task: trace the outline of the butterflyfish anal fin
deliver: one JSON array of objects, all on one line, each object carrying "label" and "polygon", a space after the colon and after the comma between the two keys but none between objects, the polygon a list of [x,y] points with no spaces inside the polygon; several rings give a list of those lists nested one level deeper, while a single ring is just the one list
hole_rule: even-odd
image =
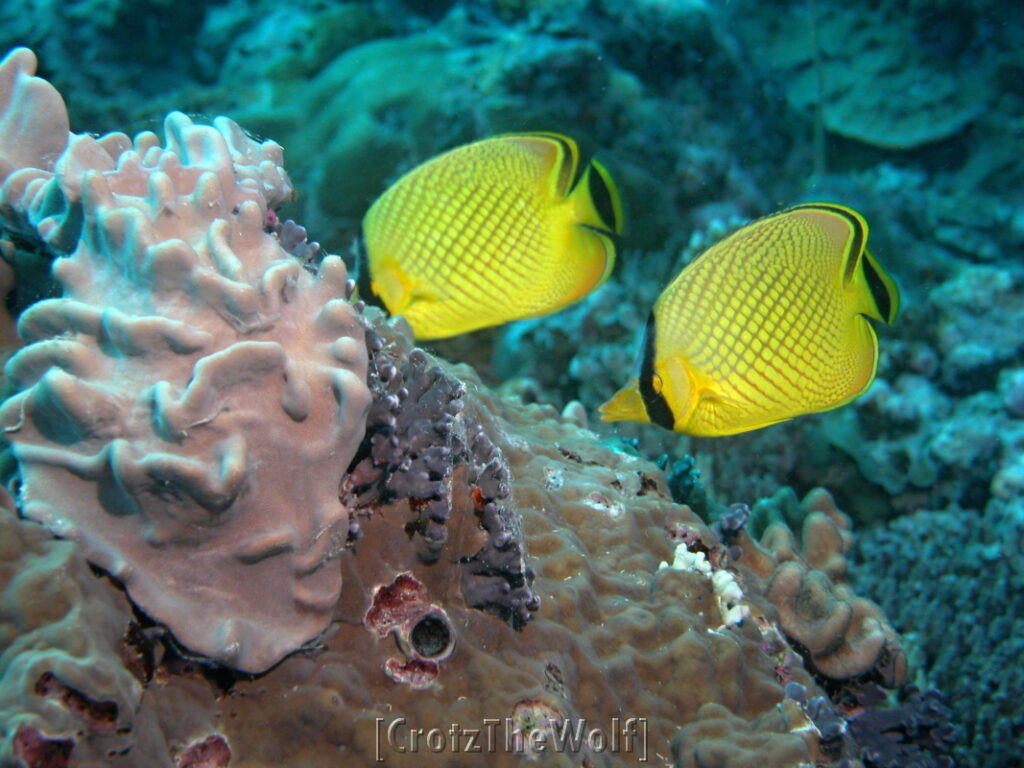
[{"label": "butterflyfish anal fin", "polygon": [[855,354],[851,355],[854,368],[851,378],[851,389],[848,395],[837,403],[836,407],[847,404],[866,392],[875,379],[880,354],[878,337],[876,331],[864,317],[859,316],[854,319],[856,340],[854,344]]}]

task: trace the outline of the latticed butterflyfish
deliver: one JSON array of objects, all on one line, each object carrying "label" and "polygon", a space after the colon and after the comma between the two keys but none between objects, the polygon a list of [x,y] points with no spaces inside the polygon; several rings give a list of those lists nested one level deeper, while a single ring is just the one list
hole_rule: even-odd
[{"label": "latticed butterflyfish", "polygon": [[804,414],[829,410],[846,404],[865,392],[875,377],[879,353],[877,336],[867,318],[893,323],[899,307],[899,290],[867,248],[868,226],[861,215],[848,207],[829,203],[809,203],[752,222],[706,251],[682,270],[657,299],[644,332],[638,375],[600,408],[605,421],[629,420],[655,424],[683,433],[700,436],[721,436],[757,429]]},{"label": "latticed butterflyfish", "polygon": [[364,217],[363,228],[371,287],[391,313],[405,315],[418,339],[434,339],[448,337],[514,320],[548,314],[577,301],[603,283],[614,266],[617,239],[622,227],[622,210],[619,195],[609,172],[595,159],[583,164],[575,141],[552,132],[501,135],[459,147],[431,159],[399,179],[376,200]]}]

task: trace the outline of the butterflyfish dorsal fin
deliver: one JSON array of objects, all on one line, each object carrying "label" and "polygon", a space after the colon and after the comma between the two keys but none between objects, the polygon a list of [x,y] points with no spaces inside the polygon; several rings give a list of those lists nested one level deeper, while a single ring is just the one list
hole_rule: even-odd
[{"label": "butterflyfish dorsal fin", "polygon": [[841,254],[841,272],[843,285],[848,286],[852,284],[861,265],[869,232],[867,223],[859,213],[848,207],[832,203],[808,203],[788,209],[790,213],[805,212],[812,217],[828,236],[837,252]]},{"label": "butterflyfish dorsal fin", "polygon": [[537,156],[542,165],[542,172],[550,174],[551,184],[550,193],[556,197],[568,196],[578,180],[580,153],[577,143],[568,137],[552,132],[533,132],[528,133],[501,135],[495,138],[505,139],[522,147]]}]

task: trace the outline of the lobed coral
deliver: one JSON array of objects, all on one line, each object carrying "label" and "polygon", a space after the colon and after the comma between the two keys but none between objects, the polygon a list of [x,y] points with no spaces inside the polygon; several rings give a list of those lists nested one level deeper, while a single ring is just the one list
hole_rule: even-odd
[{"label": "lobed coral", "polygon": [[90,570],[75,543],[55,540],[41,526],[16,520],[13,500],[4,492],[0,512],[0,583],[4,584],[0,605],[0,719],[4,724],[4,738],[0,745],[0,765],[45,764],[28,758],[30,751],[71,752],[74,744],[68,737],[84,726],[91,734],[77,750],[79,756],[90,754],[96,759],[131,746],[134,738],[124,735],[140,725],[136,716],[143,694],[142,686],[120,657],[121,637],[132,618],[130,603]]},{"label": "lobed coral", "polygon": [[[846,555],[853,542],[850,519],[837,509],[830,493],[820,488],[810,492],[800,503],[791,489],[781,489],[775,497],[761,501],[753,509],[753,528],[764,528],[756,541],[744,526],[728,538],[737,551],[736,562],[744,565],[764,581],[764,596],[777,608],[780,628],[802,654],[810,669],[834,681],[873,676],[888,687],[898,687],[908,680],[908,662],[897,635],[876,605],[855,595],[846,582],[848,565]],[[786,516],[802,528],[799,541],[785,521]]]},{"label": "lobed coral", "polygon": [[35,58],[25,49],[12,52],[0,66],[4,179],[0,208],[5,224],[23,236],[35,235],[61,256],[53,269],[65,295],[32,305],[19,319],[19,333],[29,344],[8,362],[7,375],[21,390],[0,409],[0,420],[19,466],[19,506],[24,515],[79,543],[90,560],[113,574],[148,615],[170,626],[184,647],[246,671],[263,671],[325,629],[340,588],[339,573],[330,564],[348,538],[348,513],[337,497],[341,476],[361,440],[369,399],[363,325],[346,299],[346,270],[338,257],[327,257],[314,278],[263,229],[269,211],[292,196],[277,144],[253,142],[231,120],[200,127],[179,113],[167,117],[165,146],[153,135],[68,136],[58,94],[34,76]]},{"label": "lobed coral", "polygon": [[[167,754],[147,757],[154,766],[194,753],[209,741],[230,752],[232,764],[329,766],[344,754],[347,765],[374,764],[380,754],[388,765],[515,765],[541,741],[554,738],[565,723],[618,733],[618,750],[588,742],[544,758],[549,764],[634,765],[641,749],[690,768],[715,760],[721,765],[740,768],[756,757],[781,768],[823,759],[822,740],[809,712],[785,703],[785,682],[797,681],[817,696],[823,695],[781,633],[773,628],[776,609],[765,599],[760,580],[742,561],[755,561],[753,546],[733,565],[723,544],[686,508],[670,501],[658,467],[601,443],[548,408],[495,399],[466,368],[453,369],[435,358],[411,369],[400,353],[395,366],[428,381],[457,376],[465,390],[459,421],[487,435],[508,475],[508,506],[520,523],[540,605],[531,622],[520,630],[466,603],[462,563],[489,540],[469,466],[460,462],[444,483],[450,505],[443,556],[424,559],[421,543],[404,528],[420,517],[414,498],[379,504],[360,520],[360,539],[340,557],[345,578],[333,625],[316,652],[293,655],[256,680],[228,676],[226,692],[194,664],[184,664],[152,636],[140,645],[155,658],[156,672],[146,679],[138,716],[166,734]],[[719,594],[714,578],[701,572],[657,568],[683,546],[743,587],[743,596]],[[514,731],[489,754],[455,752],[489,717]],[[446,746],[436,753],[411,748],[412,730],[443,730]],[[729,625],[723,597],[747,604],[757,619]],[[386,350],[409,349],[399,330],[377,326]],[[843,548],[827,541],[803,551],[818,564]],[[644,719],[644,736],[625,730],[627,715]],[[129,754],[111,758],[110,766],[140,764]],[[192,713],[188,728],[176,724],[185,711]]]}]

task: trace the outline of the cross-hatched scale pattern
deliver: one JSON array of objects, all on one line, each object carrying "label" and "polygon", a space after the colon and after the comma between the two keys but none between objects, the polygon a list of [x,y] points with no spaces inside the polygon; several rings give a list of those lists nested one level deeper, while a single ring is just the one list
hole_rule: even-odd
[{"label": "cross-hatched scale pattern", "polygon": [[[574,231],[569,201],[553,199],[549,184],[552,168],[538,162],[536,154],[514,143],[481,143],[457,149],[420,167],[389,190],[371,212],[375,234],[371,261],[398,260],[408,283],[408,306],[401,310],[419,330],[427,321],[417,321],[416,299],[430,299],[430,327],[456,328],[483,313],[499,322],[548,312],[580,295],[579,257],[574,252],[573,237],[594,237],[584,230]],[[566,163],[569,159],[560,152],[555,163]],[[429,211],[431,219],[425,222],[423,212]]]},{"label": "cross-hatched scale pattern", "polygon": [[724,421],[723,410],[740,411],[753,420],[764,421],[765,405],[781,419],[800,413],[826,409],[860,391],[868,383],[874,367],[875,334],[855,306],[854,288],[841,285],[842,260],[830,244],[827,234],[811,221],[790,218],[746,229],[700,257],[671,284],[659,301],[657,334],[663,348],[670,343],[673,353],[681,355],[699,378],[715,381],[720,398],[702,398],[692,418],[719,425]]}]

